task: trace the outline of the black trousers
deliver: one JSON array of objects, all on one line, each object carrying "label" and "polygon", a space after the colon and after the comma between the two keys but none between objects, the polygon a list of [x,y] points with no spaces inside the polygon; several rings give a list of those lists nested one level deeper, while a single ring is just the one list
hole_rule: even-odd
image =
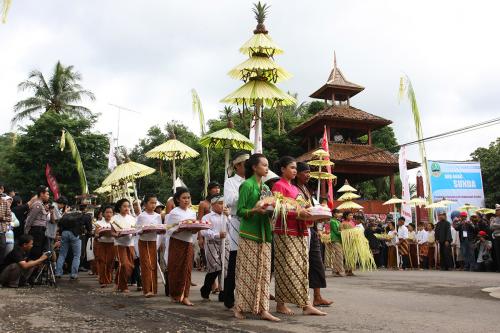
[{"label": "black trousers", "polygon": [[234,296],[235,284],[235,277],[236,263],[237,251],[230,251],[226,277],[224,281],[224,305],[228,308],[233,308],[235,300]]},{"label": "black trousers", "polygon": [[210,299],[209,298],[212,288],[213,283],[214,283],[221,271],[215,271],[217,272],[207,273],[205,277],[204,283],[201,289],[201,294],[202,298],[206,299]]},{"label": "black trousers", "polygon": [[407,256],[401,256],[402,262],[402,267],[403,269],[407,269],[411,268],[410,262],[410,258],[409,255],[405,255]]},{"label": "black trousers", "polygon": [[492,240],[493,246],[493,253],[492,251],[494,262],[495,260],[496,268],[496,272],[500,272],[500,237],[499,237]]},{"label": "black trousers", "polygon": [[132,274],[130,278],[130,283],[132,284],[136,284],[138,288],[139,287],[142,287],[141,275],[140,268],[140,260],[139,258],[135,258],[134,261],[134,268]]},{"label": "black trousers", "polygon": [[323,262],[321,255],[321,251],[320,240],[316,231],[314,228],[310,228],[311,236],[309,254],[309,269],[308,273],[309,281],[309,288],[326,288],[325,268]]},{"label": "black trousers", "polygon": [[46,247],[45,249],[47,243],[45,233],[46,228],[41,226],[32,226],[28,234],[32,236],[33,238],[33,246],[31,250],[29,255],[29,259],[34,260],[38,259],[43,253],[46,249]]},{"label": "black trousers", "polygon": [[445,242],[439,242],[440,265],[440,269],[443,270],[448,270],[453,268],[453,260],[451,254],[451,245],[445,246]]}]

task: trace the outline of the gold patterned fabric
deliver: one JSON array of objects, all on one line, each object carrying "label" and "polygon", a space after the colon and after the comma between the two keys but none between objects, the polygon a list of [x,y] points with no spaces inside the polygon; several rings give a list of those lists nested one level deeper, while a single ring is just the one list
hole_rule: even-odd
[{"label": "gold patterned fabric", "polygon": [[308,246],[306,237],[274,234],[275,256],[275,272],[276,302],[281,303],[289,303],[298,305],[300,307],[307,306],[309,299],[308,291],[309,287],[308,272],[309,268],[308,255]]},{"label": "gold patterned fabric", "polygon": [[344,259],[342,245],[339,243],[330,242],[325,244],[325,268],[331,268],[333,272],[340,274],[345,274],[344,263]]},{"label": "gold patterned fabric", "polygon": [[259,243],[249,239],[241,237],[239,241],[239,246],[236,261],[236,268],[235,309],[242,312],[250,312],[257,315],[263,311],[269,311],[269,292],[271,273],[271,244],[266,242]]}]

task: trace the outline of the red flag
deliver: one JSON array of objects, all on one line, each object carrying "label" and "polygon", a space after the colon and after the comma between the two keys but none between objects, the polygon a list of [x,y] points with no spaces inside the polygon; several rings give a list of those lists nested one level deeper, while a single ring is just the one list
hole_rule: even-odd
[{"label": "red flag", "polygon": [[55,178],[52,174],[50,165],[47,162],[46,167],[45,173],[47,181],[47,182],[54,196],[54,198],[56,201],[59,197],[59,189],[58,184]]},{"label": "red flag", "polygon": [[[331,179],[329,180],[328,181],[328,206],[333,209],[333,184]],[[324,133],[322,141],[322,149],[328,152],[329,152],[328,141],[327,129],[325,125],[324,128]],[[328,173],[332,173],[331,166],[327,166],[327,171]],[[325,157],[325,159],[329,161],[330,160],[329,156]]]}]

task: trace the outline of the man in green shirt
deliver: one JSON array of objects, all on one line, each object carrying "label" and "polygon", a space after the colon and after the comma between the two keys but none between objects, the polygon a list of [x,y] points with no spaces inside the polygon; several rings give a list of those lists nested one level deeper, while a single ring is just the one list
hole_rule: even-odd
[{"label": "man in green shirt", "polygon": [[332,269],[332,273],[338,276],[345,276],[344,261],[342,246],[342,242],[340,228],[342,213],[336,209],[333,210],[333,216],[330,220],[330,238],[331,242],[327,244],[326,243],[325,266]]}]

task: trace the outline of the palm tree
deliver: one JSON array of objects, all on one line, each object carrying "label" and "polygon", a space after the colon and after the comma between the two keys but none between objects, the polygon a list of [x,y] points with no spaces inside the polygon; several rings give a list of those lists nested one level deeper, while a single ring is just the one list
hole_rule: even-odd
[{"label": "palm tree", "polygon": [[29,75],[28,80],[20,83],[18,87],[20,91],[31,90],[34,95],[18,102],[14,107],[14,111],[16,114],[12,120],[13,124],[21,120],[31,117],[35,114],[39,113],[52,112],[59,114],[69,114],[84,117],[92,114],[88,108],[75,104],[81,101],[84,97],[88,97],[91,101],[95,100],[93,93],[87,90],[83,89],[79,82],[81,79],[81,73],[74,71],[73,66],[64,66],[58,61],[54,69],[52,76],[48,82],[40,71],[34,69]]}]

